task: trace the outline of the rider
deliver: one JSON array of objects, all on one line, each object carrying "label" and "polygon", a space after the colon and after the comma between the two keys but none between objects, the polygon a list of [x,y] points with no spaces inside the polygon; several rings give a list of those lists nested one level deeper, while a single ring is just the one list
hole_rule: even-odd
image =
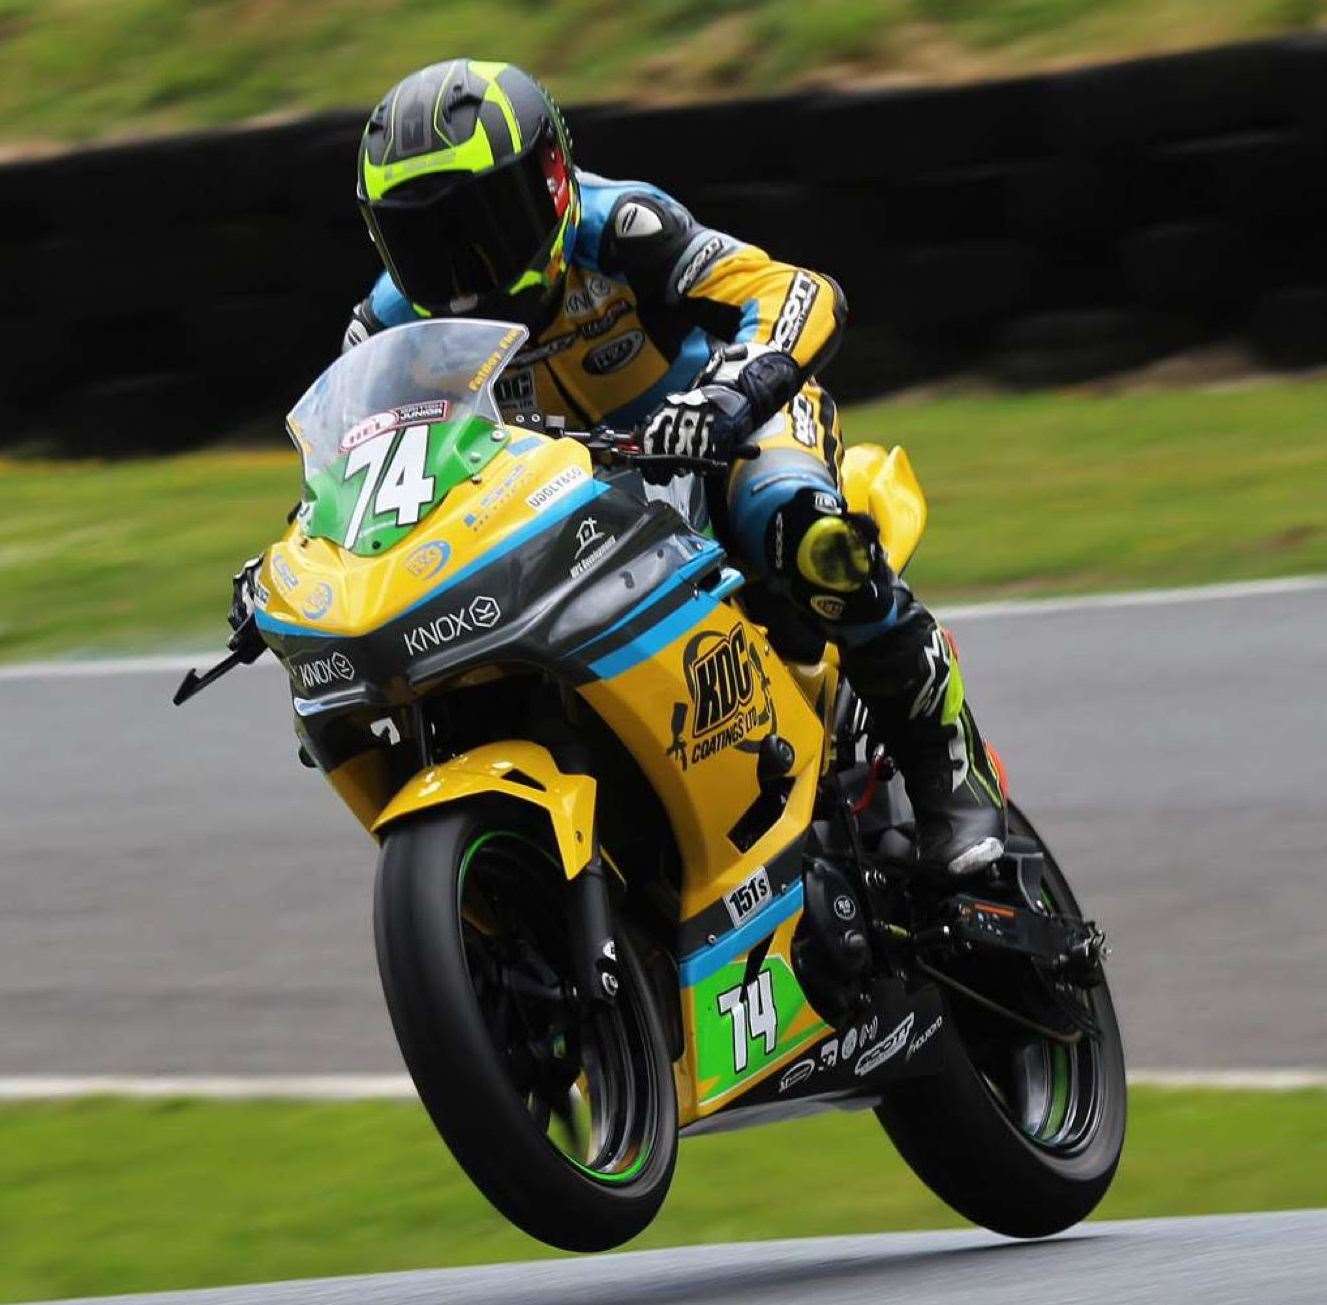
[{"label": "rider", "polygon": [[496,397],[507,412],[560,411],[576,424],[642,425],[645,451],[725,458],[747,441],[760,446],[759,458],[735,462],[724,492],[709,495],[716,530],[752,576],[746,605],[786,653],[816,660],[824,637],[838,644],[846,672],[899,765],[917,818],[921,859],[957,875],[981,868],[1001,854],[1006,828],[1000,781],[967,705],[954,642],[886,564],[871,521],[849,513],[837,480],[843,444],[836,404],[814,377],[837,349],[847,310],[843,294],[830,277],[773,260],[762,250],[701,224],[664,192],[647,183],[611,181],[574,167],[569,134],[555,101],[532,77],[511,64],[454,59],[415,72],[390,90],[369,118],[359,154],[357,199],[386,270],[354,312],[343,342],[348,349],[377,331],[428,316],[472,316],[525,323],[532,336],[498,384]]}]

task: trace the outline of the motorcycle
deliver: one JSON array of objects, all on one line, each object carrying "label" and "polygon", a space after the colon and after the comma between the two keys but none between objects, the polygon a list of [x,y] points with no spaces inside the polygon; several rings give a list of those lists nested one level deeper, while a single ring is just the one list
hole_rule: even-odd
[{"label": "motorcycle", "polygon": [[[797,661],[742,609],[743,577],[714,540],[643,486],[643,467],[719,475],[727,463],[642,453],[632,434],[572,431],[539,413],[504,421],[494,388],[527,335],[522,326],[432,319],[382,332],[340,358],[307,390],[287,422],[304,464],[301,503],[254,577],[252,625],[289,674],[301,760],[319,769],[380,847],[373,924],[383,991],[404,1060],[436,1129],[473,1182],[510,1221],[551,1245],[582,1252],[618,1246],[646,1228],[667,1194],[680,1138],[832,1109],[871,1109],[909,1165],[938,1196],[966,1218],[1013,1237],[1050,1235],[1087,1216],[1108,1189],[1122,1149],[1127,1097],[1120,1035],[1103,969],[1105,937],[1082,913],[1059,863],[1013,803],[1007,853],[978,877],[946,882],[917,862],[912,814],[887,750],[827,644],[814,664]],[[925,528],[926,503],[904,451],[866,444],[847,450],[841,480],[851,510],[871,513],[893,569],[905,567]],[[255,653],[249,650],[183,681],[177,703]]]}]

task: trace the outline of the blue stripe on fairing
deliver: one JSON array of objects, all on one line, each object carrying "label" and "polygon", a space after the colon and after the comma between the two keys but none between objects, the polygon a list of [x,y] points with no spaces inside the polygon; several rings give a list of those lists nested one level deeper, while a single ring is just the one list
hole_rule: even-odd
[{"label": "blue stripe on fairing", "polygon": [[[547,509],[534,520],[517,530],[394,616],[393,620],[412,612],[529,541],[533,537],[548,530],[608,490],[609,486],[601,481],[591,479]],[[306,637],[339,638],[348,636],[317,627],[291,624],[258,612],[257,621],[260,630]]]},{"label": "blue stripe on fairing", "polygon": [[590,663],[590,669],[599,679],[609,679],[626,671],[651,657],[709,616],[720,601],[710,593],[698,593],[679,608],[616,651]]},{"label": "blue stripe on fairing", "polygon": [[803,905],[803,885],[799,879],[789,889],[760,910],[753,917],[712,944],[697,950],[681,960],[679,970],[681,986],[691,987],[710,977],[731,961],[749,951],[759,941],[772,933],[785,920],[794,914]]},{"label": "blue stripe on fairing", "polygon": [[723,556],[723,550],[716,545],[710,545],[693,559],[682,566],[611,625],[595,634],[572,650],[570,655],[574,656],[619,629],[680,585],[688,580]]}]

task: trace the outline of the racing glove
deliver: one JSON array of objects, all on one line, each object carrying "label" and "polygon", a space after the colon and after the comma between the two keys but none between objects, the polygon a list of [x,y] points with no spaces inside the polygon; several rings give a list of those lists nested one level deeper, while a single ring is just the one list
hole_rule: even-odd
[{"label": "racing glove", "polygon": [[232,578],[232,600],[227,619],[234,632],[226,645],[246,664],[256,661],[267,648],[258,629],[255,615],[263,589],[258,573],[263,561],[262,554],[247,560]]},{"label": "racing glove", "polygon": [[[801,372],[792,356],[764,344],[737,344],[716,351],[698,377],[695,389],[669,395],[648,421],[642,437],[643,451],[653,455],[679,455],[723,460],[732,456],[734,450],[794,397],[801,385]],[[646,468],[646,478],[659,484],[677,473]]]}]

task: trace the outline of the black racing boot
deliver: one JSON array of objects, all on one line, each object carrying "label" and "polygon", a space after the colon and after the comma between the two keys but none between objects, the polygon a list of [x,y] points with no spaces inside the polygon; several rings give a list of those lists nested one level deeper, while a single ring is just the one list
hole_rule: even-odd
[{"label": "black racing boot", "polygon": [[1006,834],[1006,813],[1000,778],[967,704],[954,641],[900,584],[900,624],[846,655],[845,664],[850,680],[868,706],[874,733],[881,737],[901,773],[916,817],[919,858],[923,865],[958,877],[987,867],[1003,853]]}]

